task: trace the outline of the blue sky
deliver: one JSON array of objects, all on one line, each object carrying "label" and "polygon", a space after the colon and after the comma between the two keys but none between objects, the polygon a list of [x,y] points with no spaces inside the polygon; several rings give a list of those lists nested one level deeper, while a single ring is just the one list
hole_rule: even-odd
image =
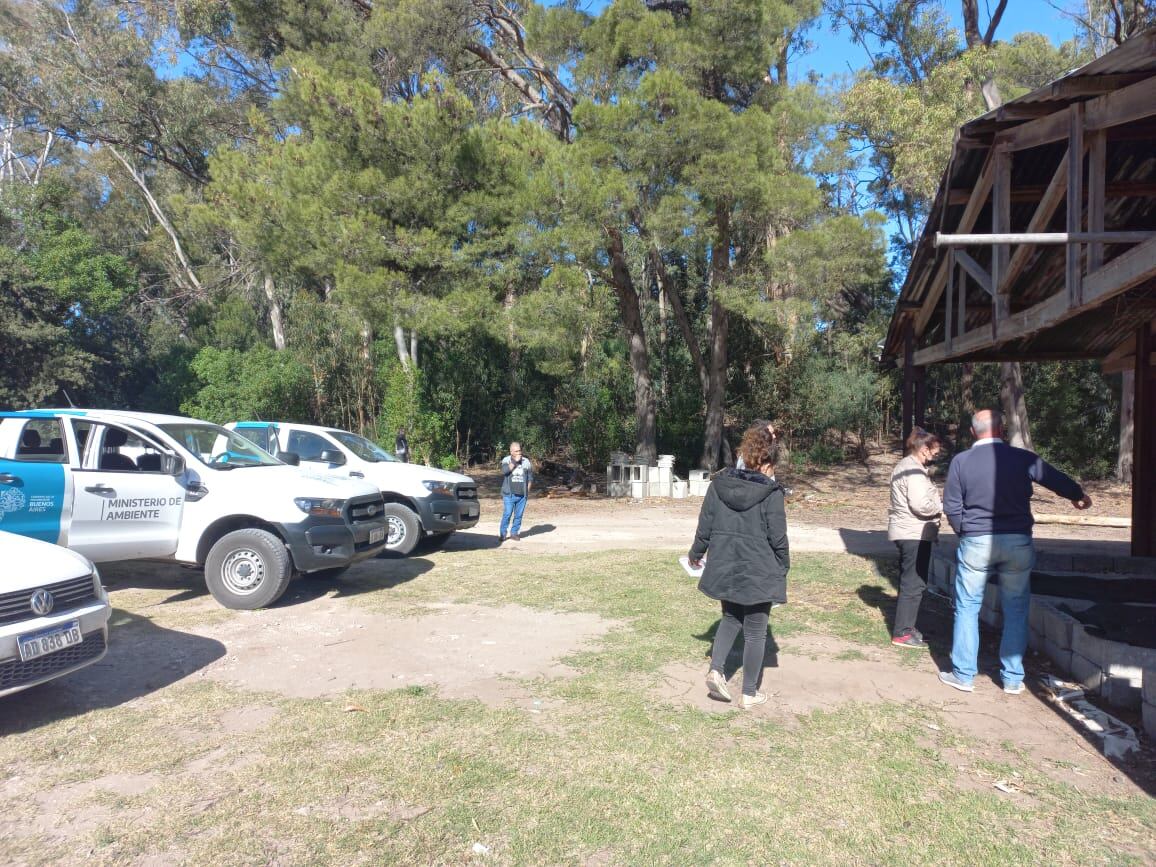
[{"label": "blue sky", "polygon": [[[795,81],[805,78],[813,70],[824,76],[846,74],[864,67],[869,63],[866,52],[850,41],[846,32],[832,33],[825,24],[808,34],[815,47],[813,51],[794,60],[789,69]],[[1075,30],[1073,21],[1051,5],[1047,0],[1010,0],[996,32],[997,40],[1008,41],[1021,32],[1036,32],[1044,34],[1056,45],[1072,38]],[[943,4],[955,26],[962,32],[961,3],[956,0],[947,0]],[[980,4],[980,24],[985,26],[989,18],[987,8],[993,4],[988,0]],[[592,6],[602,7],[606,3],[594,2]],[[1057,5],[1068,5],[1064,0],[1058,0]]]},{"label": "blue sky", "polygon": [[[789,70],[795,81],[805,79],[812,70],[824,76],[845,74],[867,66],[868,58],[862,49],[852,43],[845,32],[834,33],[823,23],[808,35],[815,46],[813,51],[794,60]],[[1018,33],[1026,31],[1043,33],[1054,43],[1058,44],[1071,38],[1075,32],[1073,22],[1045,0],[1010,0],[996,32],[996,39],[1009,40]],[[944,0],[944,5],[956,26],[962,31],[961,3],[957,0]],[[586,0],[580,4],[584,11],[596,15],[609,4],[607,0]],[[992,0],[981,0],[981,22],[986,24]],[[1073,4],[1076,0],[1056,0],[1057,5],[1066,6]],[[552,0],[543,0],[550,5]]]}]

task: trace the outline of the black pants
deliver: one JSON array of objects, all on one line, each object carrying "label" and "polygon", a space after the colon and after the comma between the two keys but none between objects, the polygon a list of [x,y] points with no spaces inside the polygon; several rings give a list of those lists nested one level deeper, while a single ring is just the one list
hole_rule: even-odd
[{"label": "black pants", "polygon": [[895,544],[899,552],[900,576],[898,599],[892,636],[900,636],[907,630],[915,627],[921,601],[929,577],[932,548],[932,542],[928,540],[896,540]]},{"label": "black pants", "polygon": [[771,601],[747,606],[723,600],[721,604],[722,616],[712,647],[711,668],[725,673],[725,662],[741,630],[744,637],[743,668],[743,694],[754,697],[761,682],[767,630]]}]

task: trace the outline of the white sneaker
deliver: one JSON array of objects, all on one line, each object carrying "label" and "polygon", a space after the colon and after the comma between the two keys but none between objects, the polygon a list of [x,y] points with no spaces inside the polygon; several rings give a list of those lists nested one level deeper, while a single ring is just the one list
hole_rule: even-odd
[{"label": "white sneaker", "polygon": [[744,709],[748,709],[767,702],[769,697],[764,693],[760,692],[756,692],[754,696],[743,694],[741,704]]},{"label": "white sneaker", "polygon": [[706,678],[706,684],[710,697],[716,700],[730,702],[732,698],[728,688],[727,683],[721,672],[711,669]]}]

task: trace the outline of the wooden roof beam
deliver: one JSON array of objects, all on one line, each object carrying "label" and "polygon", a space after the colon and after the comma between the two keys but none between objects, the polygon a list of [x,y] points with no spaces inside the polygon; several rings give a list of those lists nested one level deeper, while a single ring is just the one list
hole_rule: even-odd
[{"label": "wooden roof beam", "polygon": [[1091,131],[1122,125],[1156,115],[1156,75],[1150,75],[1137,83],[1035,120],[1029,121],[995,135],[994,145],[1005,145],[1012,150],[1022,150],[1037,147],[1067,138],[1069,134],[1071,113],[1079,106],[1083,106],[1085,114],[1084,130]]},{"label": "wooden roof beam", "polygon": [[1139,82],[1150,76],[1150,72],[1107,74],[1091,76],[1081,76],[1062,79],[1054,82],[1051,87],[1052,98],[1060,99],[1095,96],[1114,92]]},{"label": "wooden roof beam", "polygon": [[[999,345],[1034,335],[1078,315],[1088,312],[1143,282],[1156,279],[1156,237],[1105,264],[1097,271],[1084,277],[1080,306],[1070,306],[1067,292],[1061,291],[1031,307],[1013,315],[999,325]],[[932,364],[987,349],[997,348],[987,329],[977,329],[953,341],[950,350],[945,342],[914,352],[914,365]],[[1074,347],[1073,355],[1080,351]]]},{"label": "wooden roof beam", "polygon": [[[1054,214],[1065,197],[1067,186],[1067,166],[1069,155],[1065,151],[1027,227],[1027,232],[1042,232],[1049,224]],[[1021,245],[1015,250],[1010,259],[1003,282],[1006,287],[1012,287],[1026,266],[1034,250],[1031,246]]]},{"label": "wooden roof beam", "polygon": [[[957,232],[969,232],[974,226],[989,196],[994,180],[994,151],[989,151],[986,159],[978,176],[970,198],[957,225]],[[914,332],[916,339],[920,338],[936,308],[946,284],[947,270],[947,257],[943,257],[935,271],[935,275],[922,302],[922,308],[916,316]]]},{"label": "wooden roof beam", "polygon": [[1121,343],[1104,358],[1101,363],[1101,370],[1103,374],[1119,373],[1134,369],[1135,363],[1135,356],[1136,336],[1132,335]]},{"label": "wooden roof beam", "polygon": [[[1143,198],[1156,198],[1156,182],[1144,181],[1116,181],[1105,185],[1104,195],[1106,199]],[[1043,185],[1030,185],[1013,188],[1011,195],[1011,202],[1019,204],[1037,202],[1041,201],[1047,193],[1049,188]],[[966,188],[956,188],[949,191],[947,203],[950,207],[964,205],[970,198],[971,190]],[[1156,130],[1152,136],[1156,139]]]}]

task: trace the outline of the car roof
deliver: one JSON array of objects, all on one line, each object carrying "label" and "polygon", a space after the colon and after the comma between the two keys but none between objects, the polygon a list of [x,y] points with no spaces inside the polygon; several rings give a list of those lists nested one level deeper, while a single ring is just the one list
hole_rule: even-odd
[{"label": "car roof", "polygon": [[50,408],[5,412],[0,412],[0,417],[31,418],[40,418],[60,416],[70,416],[112,421],[117,420],[136,420],[143,421],[156,425],[175,423],[192,423],[211,424],[200,420],[182,416],[125,410],[93,409],[69,407],[71,408]]},{"label": "car roof", "polygon": [[310,432],[329,433],[343,433],[347,434],[352,432],[331,426],[316,425],[294,422],[285,422],[272,420],[266,421],[240,420],[230,424],[238,426],[249,426],[270,425],[280,427],[286,427],[299,429]]}]

